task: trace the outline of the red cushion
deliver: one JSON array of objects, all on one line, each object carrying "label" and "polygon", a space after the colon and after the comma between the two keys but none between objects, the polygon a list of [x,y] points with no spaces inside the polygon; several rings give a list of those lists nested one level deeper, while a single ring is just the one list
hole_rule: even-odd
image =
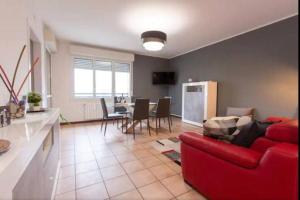
[{"label": "red cushion", "polygon": [[283,122],[290,121],[291,119],[290,118],[282,117],[275,116],[271,116],[267,118],[263,121],[278,123],[281,122]]},{"label": "red cushion", "polygon": [[266,152],[268,148],[272,147],[279,143],[280,142],[277,142],[273,140],[271,140],[265,137],[259,137],[259,138],[255,140],[255,142],[251,145],[251,149],[259,152],[264,153]]},{"label": "red cushion", "polygon": [[186,133],[180,135],[180,139],[185,143],[195,148],[208,153],[223,160],[227,160],[227,161],[235,164],[241,167],[248,168],[248,169],[257,167],[257,166],[262,155],[262,154],[256,151],[246,148],[219,141],[215,139],[195,133],[191,132],[184,132]]},{"label": "red cushion", "polygon": [[266,133],[266,137],[273,140],[283,142],[293,143],[298,144],[298,120],[291,120],[286,122],[278,123],[274,124],[268,127]]}]

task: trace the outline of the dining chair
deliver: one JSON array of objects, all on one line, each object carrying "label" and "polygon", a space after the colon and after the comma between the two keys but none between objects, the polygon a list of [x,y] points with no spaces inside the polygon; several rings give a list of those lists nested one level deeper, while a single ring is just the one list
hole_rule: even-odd
[{"label": "dining chair", "polygon": [[150,131],[149,114],[149,104],[150,100],[148,99],[136,99],[135,102],[133,113],[126,118],[126,134],[128,130],[127,126],[130,121],[132,122],[133,136],[135,140],[135,126],[139,121],[141,128],[142,120],[147,120],[147,126],[150,137],[151,135]]},{"label": "dining chair", "polygon": [[135,103],[136,99],[143,98],[139,96],[130,96],[130,101],[131,103]]},{"label": "dining chair", "polygon": [[[114,121],[117,120],[117,127],[118,125],[118,120],[121,119],[122,121],[122,125],[123,123],[123,119],[124,115],[119,113],[110,113],[109,115],[107,108],[106,103],[104,98],[100,98],[101,105],[103,113],[103,116],[101,126],[101,131],[103,128],[104,122],[105,124],[104,135],[106,134],[107,122],[109,120],[113,120],[113,125],[114,123]],[[122,133],[123,131],[123,125],[122,127]]]},{"label": "dining chair", "polygon": [[166,118],[168,119],[169,131],[171,132],[170,114],[170,98],[160,98],[158,101],[156,110],[153,112],[152,117],[156,118],[155,119],[156,130],[156,134],[158,134],[158,130],[157,121],[159,124],[159,129],[160,127],[160,120],[161,118],[165,119]]},{"label": "dining chair", "polygon": [[163,97],[166,98],[170,99],[170,120],[172,126],[173,124],[173,122],[171,112],[172,98],[171,96],[167,96]]}]

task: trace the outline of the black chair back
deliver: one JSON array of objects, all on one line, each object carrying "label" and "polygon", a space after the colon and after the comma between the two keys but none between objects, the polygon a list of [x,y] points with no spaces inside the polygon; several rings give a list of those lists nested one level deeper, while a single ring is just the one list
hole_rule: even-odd
[{"label": "black chair back", "polygon": [[130,102],[133,103],[135,103],[136,99],[140,98],[142,97],[135,96],[131,96],[130,98]]},{"label": "black chair back", "polygon": [[136,120],[141,120],[148,119],[149,117],[149,104],[150,100],[148,99],[137,99],[136,98],[135,103],[133,114],[133,119]]},{"label": "black chair back", "polygon": [[169,98],[160,98],[157,105],[156,113],[156,117],[162,118],[169,117],[170,115],[170,107],[171,99]]},{"label": "black chair back", "polygon": [[103,118],[106,119],[108,118],[108,113],[106,103],[104,98],[100,98],[101,105],[103,113]]}]

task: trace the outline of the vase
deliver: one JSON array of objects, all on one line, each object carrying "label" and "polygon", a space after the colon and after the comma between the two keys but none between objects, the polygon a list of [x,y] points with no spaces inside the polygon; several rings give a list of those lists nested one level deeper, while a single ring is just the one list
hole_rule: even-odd
[{"label": "vase", "polygon": [[26,111],[25,104],[24,104],[20,102],[19,104],[13,103],[15,102],[10,102],[8,105],[10,116],[11,119],[22,118],[25,116]]},{"label": "vase", "polygon": [[9,107],[7,106],[0,106],[0,128],[3,127],[10,125],[11,119],[10,121]]}]

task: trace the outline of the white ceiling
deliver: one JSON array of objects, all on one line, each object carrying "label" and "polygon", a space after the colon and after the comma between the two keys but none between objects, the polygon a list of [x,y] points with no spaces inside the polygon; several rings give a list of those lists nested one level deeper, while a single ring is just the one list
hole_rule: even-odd
[{"label": "white ceiling", "polygon": [[[46,24],[50,26],[59,38],[65,39],[73,42],[97,46],[114,49],[119,49],[141,54],[167,58],[171,58],[199,48],[242,33],[283,19],[298,14],[298,0],[36,0],[34,6],[38,15],[43,19]],[[148,30],[157,30],[164,31],[168,36],[167,43],[165,47],[162,51],[153,53],[145,51],[141,45],[140,34]]]}]

